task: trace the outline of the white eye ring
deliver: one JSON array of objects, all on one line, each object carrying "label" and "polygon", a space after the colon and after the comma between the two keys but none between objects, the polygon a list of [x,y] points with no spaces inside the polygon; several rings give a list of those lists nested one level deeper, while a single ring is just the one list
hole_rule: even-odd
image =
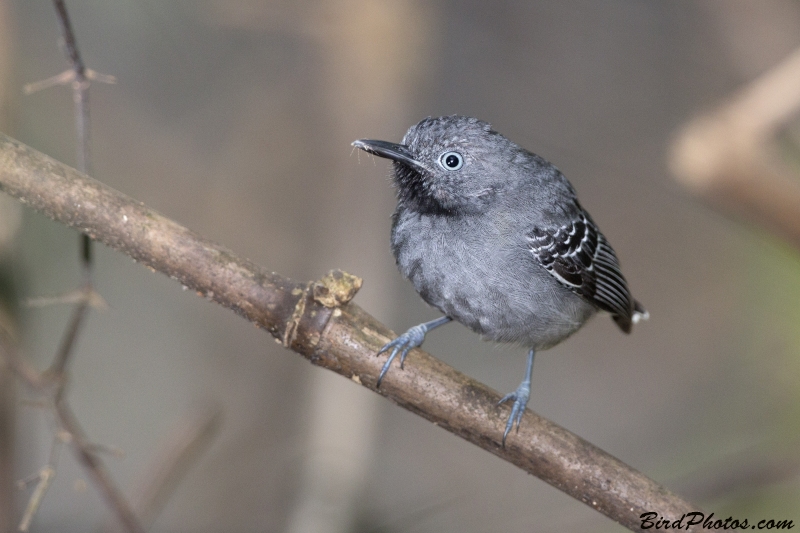
[{"label": "white eye ring", "polygon": [[454,151],[450,151],[445,153],[440,156],[439,161],[440,166],[446,170],[451,171],[456,171],[463,167],[464,161],[464,157],[459,153]]}]

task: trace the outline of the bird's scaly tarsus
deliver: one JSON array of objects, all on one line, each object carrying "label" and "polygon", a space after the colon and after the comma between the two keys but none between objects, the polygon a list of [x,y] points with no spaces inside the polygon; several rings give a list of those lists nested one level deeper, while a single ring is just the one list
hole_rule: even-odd
[{"label": "bird's scaly tarsus", "polygon": [[510,400],[514,401],[505,429],[502,440],[502,445],[505,446],[507,436],[515,423],[518,431],[520,423],[528,402],[530,394],[531,379],[535,350],[531,349],[528,355],[527,368],[525,378],[515,391],[504,396],[497,405],[500,405]]}]

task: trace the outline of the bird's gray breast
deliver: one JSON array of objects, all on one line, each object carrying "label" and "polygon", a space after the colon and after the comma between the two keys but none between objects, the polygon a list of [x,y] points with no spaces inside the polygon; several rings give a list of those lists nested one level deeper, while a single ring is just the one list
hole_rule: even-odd
[{"label": "bird's gray breast", "polygon": [[514,342],[540,349],[551,347],[578,329],[596,310],[592,305],[564,287],[539,264],[525,245],[523,232],[501,214],[454,217],[421,214],[410,210],[396,212],[392,235],[392,247],[400,272],[408,278],[425,301],[488,339],[504,342]]}]

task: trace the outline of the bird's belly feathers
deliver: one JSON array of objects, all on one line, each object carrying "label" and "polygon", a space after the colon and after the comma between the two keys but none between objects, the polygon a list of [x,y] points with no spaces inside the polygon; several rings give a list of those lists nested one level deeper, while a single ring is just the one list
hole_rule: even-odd
[{"label": "bird's belly feathers", "polygon": [[[522,244],[511,239],[497,226],[477,228],[458,226],[439,224],[434,216],[407,215],[398,217],[392,233],[392,246],[401,273],[412,282],[417,291],[425,301],[488,339],[503,342],[514,342],[539,349],[550,348],[577,330],[597,309],[564,287],[541,266]],[[414,246],[407,245],[413,234]]]}]

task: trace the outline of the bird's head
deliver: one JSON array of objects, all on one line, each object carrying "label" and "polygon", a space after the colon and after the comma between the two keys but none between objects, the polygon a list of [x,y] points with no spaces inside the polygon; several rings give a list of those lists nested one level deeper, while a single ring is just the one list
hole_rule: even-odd
[{"label": "bird's head", "polygon": [[444,214],[466,214],[480,212],[493,203],[509,179],[508,171],[514,160],[523,150],[491,128],[490,124],[474,118],[453,115],[435,118],[427,118],[410,128],[400,144],[385,141],[365,139],[354,141],[352,145],[369,153],[392,160],[394,165],[394,180],[398,190],[399,201],[407,206],[425,212]]}]

